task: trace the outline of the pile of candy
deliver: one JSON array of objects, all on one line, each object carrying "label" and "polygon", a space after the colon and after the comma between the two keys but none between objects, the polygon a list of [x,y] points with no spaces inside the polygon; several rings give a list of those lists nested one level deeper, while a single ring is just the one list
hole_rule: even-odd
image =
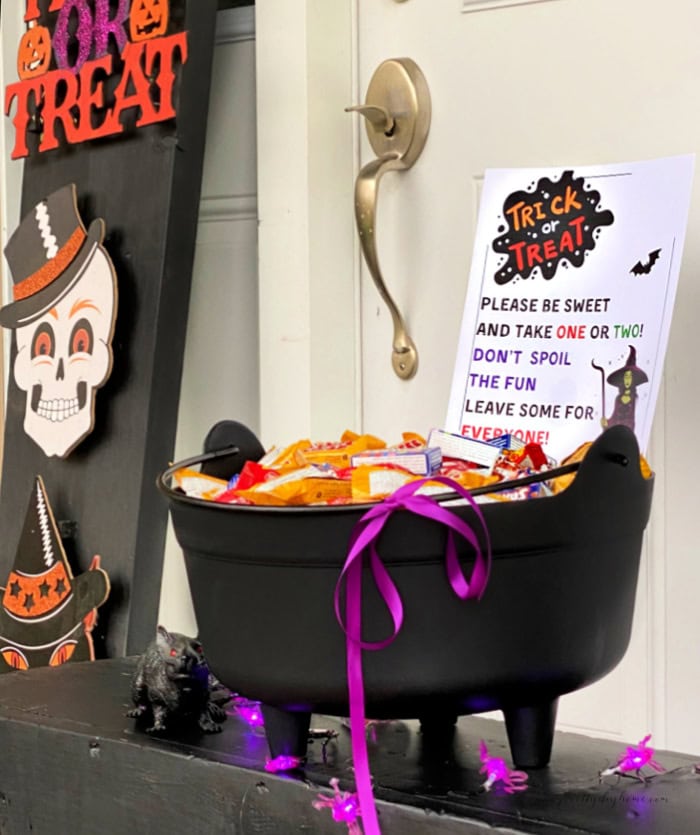
[{"label": "pile of candy", "polygon": [[[273,448],[258,461],[246,461],[241,471],[226,482],[186,468],[175,471],[174,484],[188,495],[221,503],[272,506],[331,505],[374,502],[381,500],[409,481],[436,475],[449,477],[468,490],[549,470],[556,464],[546,456],[539,443],[525,443],[513,435],[504,435],[488,442],[433,429],[427,439],[415,433],[404,433],[401,443],[389,446],[383,440],[368,434],[359,435],[347,430],[338,442],[314,443],[307,439],[298,441],[284,449]],[[510,500],[552,495],[564,489],[574,477],[570,475],[495,492],[479,498],[487,501]],[[445,493],[447,488],[439,482],[427,482],[420,490],[426,493]],[[591,444],[585,444],[566,461],[579,460]]]}]

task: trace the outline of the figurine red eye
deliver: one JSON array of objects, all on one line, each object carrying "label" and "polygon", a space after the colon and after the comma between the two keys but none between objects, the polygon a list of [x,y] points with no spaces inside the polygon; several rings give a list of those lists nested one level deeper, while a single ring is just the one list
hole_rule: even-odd
[{"label": "figurine red eye", "polygon": [[32,360],[40,356],[48,356],[53,357],[55,353],[55,338],[53,330],[48,323],[44,323],[37,328],[32,340],[31,353]]},{"label": "figurine red eye", "polygon": [[171,648],[170,655],[172,657],[176,657],[178,654],[177,650],[173,648],[172,650]]},{"label": "figurine red eye", "polygon": [[71,333],[69,345],[69,352],[71,355],[77,353],[86,353],[91,354],[93,350],[93,341],[94,341],[92,328],[88,320],[83,318],[76,323]]},{"label": "figurine red eye", "polygon": [[59,666],[70,660],[74,653],[76,646],[76,641],[67,641],[59,646],[54,652],[51,657],[49,663],[50,666]]},{"label": "figurine red eye", "polygon": [[1,653],[3,658],[8,665],[14,669],[25,670],[29,667],[27,660],[23,654],[19,650],[12,648],[4,648]]}]

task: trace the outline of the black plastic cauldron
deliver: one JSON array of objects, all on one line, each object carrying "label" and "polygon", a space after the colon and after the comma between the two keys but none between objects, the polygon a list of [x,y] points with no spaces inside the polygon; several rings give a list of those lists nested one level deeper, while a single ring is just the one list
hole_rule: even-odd
[{"label": "black plastic cauldron", "polygon": [[[461,601],[448,586],[444,565],[445,527],[402,510],[392,515],[381,535],[378,550],[403,599],[405,618],[401,633],[385,650],[363,653],[367,716],[377,719],[419,718],[425,732],[452,727],[457,716],[499,709],[504,713],[513,761],[520,768],[543,767],[550,761],[558,697],[590,684],[615,668],[629,644],[643,533],[649,517],[654,479],[641,476],[637,441],[629,429],[617,425],[606,430],[591,447],[571,485],[557,496],[482,505],[492,542],[493,562],[489,584],[481,601]],[[348,715],[344,633],[335,619],[333,597],[353,527],[370,506],[298,507],[257,507],[216,504],[188,497],[167,484],[177,464],[159,477],[159,487],[168,497],[176,536],[183,550],[201,640],[213,671],[230,688],[262,703],[270,755],[304,756],[311,713]],[[368,580],[363,591],[363,630],[366,640],[380,640],[392,632],[389,616]],[[455,505],[451,509],[479,529],[473,509]]]}]

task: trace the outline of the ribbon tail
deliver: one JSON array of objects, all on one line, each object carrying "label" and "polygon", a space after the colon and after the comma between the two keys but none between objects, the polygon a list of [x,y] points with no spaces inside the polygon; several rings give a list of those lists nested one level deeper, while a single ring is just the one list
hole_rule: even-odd
[{"label": "ribbon tail", "polygon": [[[371,782],[365,723],[365,701],[362,665],[361,628],[361,590],[362,568],[361,561],[356,561],[350,567],[346,576],[346,611],[347,633],[346,637],[347,671],[350,715],[351,739],[356,787],[365,835],[381,835]],[[358,636],[360,640],[356,641],[350,636]]]}]

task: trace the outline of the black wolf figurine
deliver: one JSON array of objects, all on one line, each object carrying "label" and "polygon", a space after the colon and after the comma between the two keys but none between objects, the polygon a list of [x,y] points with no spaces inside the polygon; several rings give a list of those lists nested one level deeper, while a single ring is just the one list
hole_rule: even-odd
[{"label": "black wolf figurine", "polygon": [[170,632],[158,625],[156,638],[139,658],[132,682],[131,696],[135,707],[126,714],[133,718],[144,718],[153,724],[145,729],[150,733],[162,731],[168,727],[195,722],[205,733],[216,733],[222,730],[221,723],[227,718],[223,705],[232,697],[210,672],[201,644],[197,640],[175,632]]}]

